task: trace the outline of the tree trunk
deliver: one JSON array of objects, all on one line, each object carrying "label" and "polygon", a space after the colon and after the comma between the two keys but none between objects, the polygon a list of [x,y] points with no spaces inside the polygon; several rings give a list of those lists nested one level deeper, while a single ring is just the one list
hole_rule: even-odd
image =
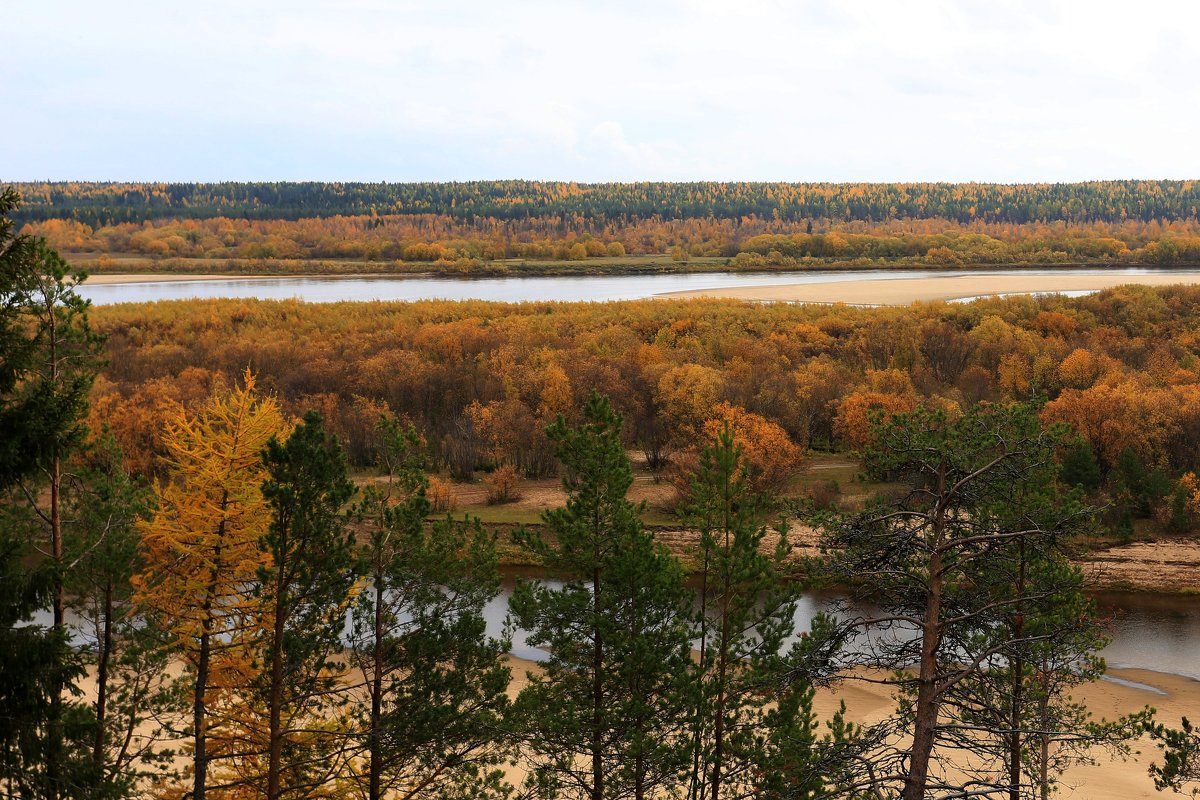
[{"label": "tree trunk", "polygon": [[[267,790],[267,800],[278,800],[281,792],[282,747],[283,743],[282,727],[283,673],[283,647],[285,614],[286,606],[284,600],[284,564],[276,564],[276,575],[275,601],[269,697],[269,752]],[[286,553],[286,538],[282,538],[279,549],[280,554]]]},{"label": "tree trunk", "polygon": [[[711,800],[718,800],[724,775],[722,771],[725,751],[725,717],[728,693],[727,678],[729,667],[729,604],[731,588],[729,582],[730,577],[727,563],[723,570],[723,584],[721,588],[721,605],[716,680],[717,691],[714,706],[713,755],[711,786]],[[729,523],[727,519],[724,546],[724,555],[727,559],[730,549],[729,534]]]},{"label": "tree trunk", "polygon": [[93,750],[93,761],[98,770],[103,768],[106,737],[107,686],[112,639],[113,587],[109,582],[104,589],[104,600],[102,630],[97,668],[96,732]]},{"label": "tree trunk", "polygon": [[374,577],[375,601],[373,654],[371,694],[370,729],[368,734],[369,764],[369,785],[368,792],[369,800],[381,800],[382,755],[380,751],[380,732],[382,709],[384,655],[383,650],[383,593],[384,580],[381,566],[377,564]]},{"label": "tree trunk", "polygon": [[222,566],[223,544],[226,528],[224,514],[228,506],[228,490],[224,490],[219,506],[223,516],[216,529],[216,544],[201,616],[201,631],[193,700],[193,788],[191,800],[206,800],[206,780],[209,757],[207,753],[207,722],[206,693],[209,680],[213,623],[213,599],[217,591]]},{"label": "tree trunk", "polygon": [[[602,638],[598,630],[594,630],[593,665],[591,738],[592,800],[603,800],[605,776],[603,757],[603,734],[602,730],[603,714],[603,686],[602,671],[604,654]],[[593,615],[597,621],[601,612],[600,605],[601,573],[598,567],[593,572]]]},{"label": "tree trunk", "polygon": [[1040,796],[1042,800],[1049,800],[1050,794],[1049,769],[1049,754],[1051,739],[1049,731],[1049,674],[1048,670],[1042,670],[1042,685],[1039,700],[1039,745],[1039,762],[1038,767]]},{"label": "tree trunk", "polygon": [[902,795],[903,800],[924,800],[929,764],[934,743],[939,707],[937,680],[937,651],[940,643],[941,625],[941,597],[943,588],[941,542],[941,512],[939,508],[934,537],[935,544],[929,563],[929,575],[930,587],[922,630],[922,641],[918,677],[918,689],[914,718],[914,730],[909,769]]},{"label": "tree trunk", "polygon": [[[63,545],[61,521],[61,492],[62,464],[56,448],[51,460],[49,476],[51,552],[55,567],[53,607],[53,628],[65,637],[65,594],[62,570]],[[49,800],[58,800],[63,743],[62,716],[62,698],[64,687],[60,681],[56,681],[51,698],[46,761]],[[52,381],[57,381],[57,359],[55,351],[55,338],[52,327],[51,346]]]},{"label": "tree trunk", "polygon": [[[59,571],[62,567],[63,545],[61,515],[61,498],[62,464],[56,452],[52,459],[50,474],[50,521],[53,559]],[[54,626],[61,629],[65,623],[65,596],[64,583],[60,572],[55,578],[55,592],[53,604]]]},{"label": "tree trunk", "polygon": [[689,784],[688,800],[704,800],[706,794],[704,772],[702,761],[703,732],[705,720],[703,714],[705,706],[704,698],[707,690],[704,670],[707,662],[707,649],[708,627],[707,619],[708,597],[708,580],[710,553],[707,549],[703,555],[703,561],[699,594],[700,618],[699,655],[699,679],[697,687],[697,706],[695,710],[695,724],[693,734],[693,768]]},{"label": "tree trunk", "polygon": [[[1024,663],[1020,649],[1022,645],[1018,644],[1010,663],[1012,677],[1009,744],[1009,800],[1021,800],[1021,776],[1023,735],[1022,714],[1024,699]],[[1023,597],[1026,590],[1025,581],[1026,562],[1024,538],[1019,540],[1019,560],[1017,582],[1017,597]],[[1024,614],[1018,604],[1012,627],[1012,639],[1019,643],[1024,634]]]},{"label": "tree trunk", "polygon": [[1022,743],[1021,705],[1023,701],[1023,677],[1021,673],[1023,666],[1023,660],[1017,655],[1013,660],[1011,667],[1013,671],[1012,680],[1012,706],[1010,712],[1009,753],[1009,800],[1021,800],[1021,765]]},{"label": "tree trunk", "polygon": [[193,763],[193,783],[192,800],[205,800],[208,759],[206,748],[206,689],[209,678],[210,656],[211,619],[206,613],[203,623],[204,629],[201,635],[194,690],[193,709]]}]

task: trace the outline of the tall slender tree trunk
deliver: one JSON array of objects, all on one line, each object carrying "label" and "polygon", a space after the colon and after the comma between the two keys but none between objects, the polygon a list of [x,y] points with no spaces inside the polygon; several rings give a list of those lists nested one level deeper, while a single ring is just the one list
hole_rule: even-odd
[{"label": "tall slender tree trunk", "polygon": [[706,793],[706,771],[702,763],[703,733],[706,721],[703,711],[706,707],[707,683],[705,669],[707,661],[708,619],[707,615],[709,566],[711,554],[707,548],[703,554],[699,600],[700,607],[699,668],[696,693],[695,723],[693,733],[693,767],[689,785],[688,800],[704,800]]},{"label": "tall slender tree trunk", "polygon": [[[1024,634],[1024,614],[1018,604],[1012,627],[1012,640],[1019,642],[1009,664],[1012,675],[1009,744],[1009,800],[1021,800],[1021,776],[1023,735],[1022,714],[1024,699],[1024,662],[1021,652],[1021,640]],[[1018,597],[1023,597],[1026,589],[1025,582],[1026,559],[1025,554],[1025,542],[1023,538],[1019,540],[1019,559],[1016,591]]]},{"label": "tall slender tree trunk", "polygon": [[[604,644],[598,628],[594,633],[592,667],[593,671],[591,737],[592,800],[603,800],[604,794],[605,771],[603,757],[603,734],[602,730],[603,712],[603,683],[602,672],[604,653]],[[601,573],[598,567],[593,572],[593,617],[597,622],[600,618]]]},{"label": "tall slender tree trunk", "polygon": [[1049,670],[1043,668],[1040,672],[1039,680],[1041,684],[1038,703],[1039,715],[1039,762],[1038,766],[1039,788],[1041,800],[1049,800],[1050,795],[1049,766],[1049,758],[1051,739],[1049,732]]},{"label": "tall slender tree trunk", "polygon": [[61,513],[61,495],[62,467],[61,460],[57,454],[53,455],[50,471],[50,520],[53,560],[60,571],[56,576],[53,606],[54,626],[61,629],[65,624],[65,591],[63,578],[61,574],[63,554],[63,543]]},{"label": "tall slender tree trunk", "polygon": [[[711,786],[711,800],[719,800],[723,779],[723,762],[725,751],[725,720],[728,694],[727,678],[729,667],[729,604],[731,588],[728,563],[723,570],[723,584],[721,588],[721,606],[716,680],[717,692],[714,705],[713,758]],[[724,556],[727,560],[730,548],[730,521],[725,519]]]},{"label": "tall slender tree trunk", "polygon": [[[929,561],[929,589],[922,632],[921,653],[918,668],[918,689],[915,709],[913,742],[909,762],[909,769],[902,795],[903,800],[923,800],[928,779],[929,764],[934,743],[939,707],[937,652],[941,636],[941,607],[944,578],[942,574],[942,550],[945,510],[939,506],[934,513],[931,554]],[[939,496],[944,496],[944,475],[939,475]]]},{"label": "tall slender tree trunk", "polygon": [[[58,442],[54,442],[48,472],[50,499],[49,520],[52,558],[54,565],[53,626],[56,633],[65,637],[65,593],[63,575],[63,546],[61,516],[61,497],[62,465]],[[52,688],[46,756],[47,797],[51,800],[58,800],[61,779],[63,741],[62,704],[65,687],[59,679]],[[47,325],[47,354],[45,380],[56,390],[60,376],[57,329],[57,317],[53,294],[43,285],[44,312]]]},{"label": "tall slender tree trunk", "polygon": [[[63,544],[61,518],[61,489],[62,465],[56,446],[49,469],[51,553],[55,567],[53,607],[53,626],[56,632],[65,637],[65,592],[62,572],[63,564]],[[63,746],[62,705],[64,687],[61,681],[56,681],[51,698],[46,764],[49,800],[58,800]],[[51,344],[51,380],[57,382],[57,361],[55,349],[55,338],[52,327]]]},{"label": "tall slender tree trunk", "polygon": [[[281,792],[282,749],[283,743],[282,720],[283,679],[283,646],[286,604],[284,600],[285,582],[283,564],[277,564],[276,569],[276,578],[272,652],[270,672],[271,679],[269,693],[269,754],[267,784],[267,800],[278,800]],[[286,537],[280,543],[279,553],[286,553]]]},{"label": "tall slender tree trunk", "polygon": [[369,783],[368,794],[369,800],[381,800],[382,755],[380,745],[380,732],[382,712],[383,679],[384,659],[383,645],[384,627],[383,622],[384,578],[381,565],[377,564],[374,577],[374,588],[375,594],[373,655],[371,692],[371,705],[368,738],[369,762]]},{"label": "tall slender tree trunk", "polygon": [[214,625],[213,606],[222,567],[223,544],[226,528],[224,513],[228,506],[228,490],[224,490],[219,506],[223,516],[217,527],[213,563],[210,569],[201,618],[201,631],[195,681],[193,688],[193,786],[191,800],[206,800],[206,781],[209,758],[207,751],[207,688],[210,679],[212,634]]},{"label": "tall slender tree trunk", "polygon": [[206,689],[209,680],[210,660],[211,623],[210,618],[206,612],[199,644],[199,651],[193,697],[193,779],[192,800],[205,800],[206,790],[206,778],[208,765],[206,719]]},{"label": "tall slender tree trunk", "polygon": [[113,639],[112,633],[113,589],[112,583],[107,583],[104,589],[102,631],[97,668],[96,731],[93,748],[93,761],[97,769],[103,768],[106,739],[106,723],[109,665]]}]

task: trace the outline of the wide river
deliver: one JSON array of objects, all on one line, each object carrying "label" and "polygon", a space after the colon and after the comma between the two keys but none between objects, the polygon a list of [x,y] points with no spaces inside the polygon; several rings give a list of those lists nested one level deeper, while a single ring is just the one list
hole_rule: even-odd
[{"label": "wide river", "polygon": [[652,274],[639,275],[476,278],[443,278],[390,276],[368,277],[280,277],[89,284],[81,285],[79,293],[97,305],[197,298],[299,299],[307,302],[450,300],[482,300],[508,302],[535,301],[610,301],[639,299],[672,292],[725,288],[952,277],[979,275],[1152,275],[1155,270],[1133,269],[996,270],[976,271],[885,270],[808,272]]}]

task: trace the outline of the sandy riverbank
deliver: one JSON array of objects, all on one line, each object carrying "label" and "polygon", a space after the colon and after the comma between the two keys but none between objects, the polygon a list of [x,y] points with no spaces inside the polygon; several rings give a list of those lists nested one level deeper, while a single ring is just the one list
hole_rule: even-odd
[{"label": "sandy riverbank", "polygon": [[[1180,716],[1200,716],[1200,682],[1180,676],[1143,670],[1111,669],[1108,676],[1121,681],[1105,680],[1084,685],[1072,693],[1075,699],[1085,703],[1097,718],[1110,718],[1137,711],[1150,704],[1158,709],[1160,721],[1177,726]],[[1063,776],[1061,790],[1055,797],[1077,800],[1147,800],[1169,796],[1156,792],[1147,773],[1148,764],[1160,760],[1158,751],[1150,741],[1144,739],[1133,748],[1139,752],[1127,761],[1111,760],[1104,752],[1097,752],[1098,765],[1074,767]],[[873,677],[867,673],[857,673],[857,677],[846,680],[832,688],[819,691],[813,705],[820,719],[830,719],[841,702],[845,702],[849,721],[867,724],[877,722],[891,713],[894,703],[890,687],[860,678]],[[513,697],[528,684],[528,671],[540,672],[540,667],[534,662],[510,656],[508,661],[513,673],[508,693]],[[510,782],[519,783],[525,771],[521,765],[511,765],[504,769]],[[95,684],[90,675],[81,682],[84,700],[94,698]],[[175,663],[170,672],[179,675],[180,664]],[[185,759],[181,756],[177,766],[184,767]]]},{"label": "sandy riverbank", "polygon": [[[1112,669],[1108,674],[1123,683],[1105,680],[1084,685],[1073,693],[1074,699],[1084,702],[1097,718],[1111,718],[1141,710],[1146,705],[1155,706],[1162,722],[1178,725],[1180,716],[1196,717],[1200,712],[1200,682],[1179,676],[1142,670]],[[1073,800],[1145,800],[1169,796],[1157,792],[1147,772],[1149,764],[1160,759],[1157,748],[1148,740],[1142,740],[1134,748],[1138,753],[1127,761],[1111,760],[1102,750],[1096,753],[1098,765],[1072,767],[1062,778],[1060,791],[1053,796]],[[855,723],[876,723],[891,713],[894,706],[890,687],[864,680],[851,679],[818,693],[814,703],[817,714],[823,720],[831,718],[841,702],[845,702],[849,719]],[[509,658],[514,677],[509,691],[514,696],[527,682],[527,670],[538,670],[537,664],[521,659]],[[506,770],[510,781],[519,781],[524,771],[519,766]]]},{"label": "sandy riverbank", "polygon": [[1180,272],[1171,274],[1057,275],[1017,275],[985,274],[958,276],[861,280],[857,279],[817,284],[786,284],[767,286],[718,288],[668,293],[659,296],[669,298],[711,297],[763,301],[809,302],[818,303],[844,303],[866,305],[904,305],[920,301],[949,300],[985,295],[1092,291],[1128,284],[1155,286],[1200,283],[1200,272]]}]

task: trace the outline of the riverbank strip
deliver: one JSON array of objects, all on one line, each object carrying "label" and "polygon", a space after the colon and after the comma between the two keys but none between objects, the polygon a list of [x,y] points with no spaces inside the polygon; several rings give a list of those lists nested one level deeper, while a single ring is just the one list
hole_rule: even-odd
[{"label": "riverbank strip", "polygon": [[998,274],[956,275],[941,277],[861,280],[856,279],[816,284],[784,284],[692,290],[660,294],[660,298],[680,299],[697,298],[733,299],[756,302],[774,302],[871,305],[907,305],[915,302],[946,301],[995,295],[1048,294],[1067,292],[1090,292],[1131,284],[1157,287],[1181,284],[1200,284],[1200,272],[1100,275],[1002,275]]},{"label": "riverbank strip", "polygon": [[[1143,541],[1099,549],[1076,556],[1073,561],[1083,572],[1085,588],[1090,591],[1132,592],[1180,597],[1200,596],[1200,540],[1173,539],[1157,541]],[[500,566],[511,569],[538,569],[539,563],[534,555],[516,543],[512,535],[519,527],[540,528],[540,523],[484,523],[498,534],[497,547]],[[696,556],[699,549],[699,532],[674,526],[647,525],[646,529],[677,558],[688,572],[698,571]],[[821,558],[818,531],[794,521],[789,528],[789,540],[793,547],[792,556],[799,567],[808,560]],[[777,539],[777,534],[769,533],[763,544],[764,552],[773,552]]]},{"label": "riverbank strip", "polygon": [[[681,261],[662,254],[613,257],[594,257],[579,261],[517,259],[463,260],[452,262],[410,262],[389,260],[296,258],[154,258],[122,253],[66,252],[62,255],[74,266],[87,270],[91,276],[111,275],[172,276],[164,280],[198,277],[291,277],[312,276],[345,277],[427,277],[462,278],[605,276],[669,274],[745,273],[818,274],[833,271],[864,272],[893,271],[931,271],[983,273],[998,271],[1031,271],[1084,269],[1115,270],[1136,268],[1157,269],[1163,265],[1107,260],[1056,262],[999,262],[977,263],[929,262],[922,259],[814,259],[799,263],[763,263],[739,264],[727,257],[703,256]],[[1167,267],[1182,272],[1200,269],[1200,264],[1178,263]]]}]

